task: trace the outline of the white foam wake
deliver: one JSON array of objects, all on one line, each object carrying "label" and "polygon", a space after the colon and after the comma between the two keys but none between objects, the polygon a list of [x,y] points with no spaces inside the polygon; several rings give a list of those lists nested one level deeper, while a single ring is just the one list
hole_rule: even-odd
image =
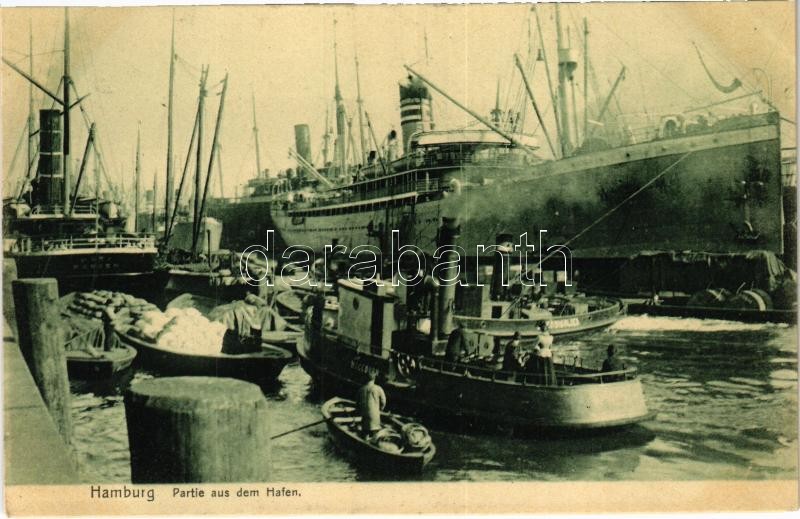
[{"label": "white foam wake", "polygon": [[633,316],[626,316],[609,328],[614,331],[680,331],[703,332],[750,331],[756,331],[771,328],[788,328],[787,324],[759,323],[745,323],[730,321],[709,319],[687,318],[637,315]]}]

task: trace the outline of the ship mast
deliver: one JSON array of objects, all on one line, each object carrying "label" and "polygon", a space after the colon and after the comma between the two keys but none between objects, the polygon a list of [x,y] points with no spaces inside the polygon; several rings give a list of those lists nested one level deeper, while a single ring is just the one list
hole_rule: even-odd
[{"label": "ship mast", "polygon": [[544,134],[550,150],[555,160],[558,157],[555,149],[544,121],[540,110],[536,101],[531,87],[519,56],[516,53],[514,56],[516,65],[519,71],[529,98],[532,104],[540,126]]},{"label": "ship mast", "polygon": [[[578,114],[576,102],[575,86],[574,75],[570,75],[570,81],[571,107],[572,113],[574,134],[573,147],[577,147],[580,140],[578,118]],[[567,27],[567,35],[568,47],[571,47],[570,27]]]},{"label": "ship mast", "polygon": [[[165,187],[165,231],[164,238],[168,239],[169,226],[166,220],[170,212],[172,205],[172,198],[174,189],[173,156],[173,115],[174,81],[175,49],[175,15],[173,9],[172,18],[171,45],[169,73],[168,102],[167,131],[167,157]],[[154,207],[156,204],[154,197]],[[153,230],[155,233],[155,226]]]},{"label": "ship mast", "polygon": [[253,120],[253,132],[255,143],[256,160],[257,172],[257,176],[261,174],[261,162],[258,132],[256,113],[254,91],[252,94]]},{"label": "ship mast", "polygon": [[338,67],[338,56],[336,36],[336,26],[337,22],[334,18],[334,56],[335,78],[335,90],[336,118],[335,160],[338,168],[338,174],[343,175],[346,169],[346,158],[345,154],[346,138],[346,118],[344,105],[340,87]]},{"label": "ship mast", "polygon": [[358,56],[356,52],[355,57],[356,85],[357,89],[358,123],[359,121],[359,133],[361,152],[361,158],[360,160],[362,165],[366,165],[368,152],[367,150],[366,137],[364,132],[363,111],[363,100],[361,96],[359,65]]},{"label": "ship mast", "polygon": [[574,144],[572,140],[571,124],[567,94],[567,82],[571,82],[575,64],[571,56],[571,52],[568,41],[566,47],[561,23],[560,10],[560,6],[557,2],[555,6],[555,16],[557,32],[557,36],[559,81],[558,86],[559,119],[561,122],[560,134],[563,150],[565,155],[571,155],[573,150]]},{"label": "ship mast", "polygon": [[583,138],[585,143],[588,136],[588,62],[589,58],[588,53],[588,41],[589,33],[587,20],[584,16],[583,21],[584,36],[583,61],[584,70],[583,68],[583,112],[584,117],[583,126]]},{"label": "ship mast", "polygon": [[198,109],[197,120],[197,141],[195,171],[194,196],[193,227],[192,256],[196,256],[196,238],[198,234],[200,225],[200,205],[201,189],[202,167],[203,163],[202,156],[204,106],[204,101],[206,94],[206,82],[209,68],[205,67],[201,74],[199,89]]},{"label": "ship mast", "polygon": [[497,126],[501,126],[503,113],[500,107],[500,79],[498,78],[496,86],[496,98],[495,105],[494,109],[490,113],[492,122]]},{"label": "ship mast", "polygon": [[141,167],[140,144],[140,126],[137,126],[137,139],[135,161],[134,198],[134,223],[133,221],[134,232],[138,232],[139,230],[138,222],[140,209],[141,181]]},{"label": "ship mast", "polygon": [[536,4],[534,2],[533,9],[537,25],[537,30],[539,37],[539,43],[542,60],[544,61],[546,75],[548,87],[548,91],[553,109],[553,113],[556,126],[556,131],[559,137],[562,157],[566,155],[563,145],[563,141],[561,137],[562,132],[562,128],[560,120],[560,115],[557,108],[555,93],[553,89],[552,81],[550,71],[550,66],[547,58],[547,54],[544,42],[544,38],[541,25],[541,22]]},{"label": "ship mast", "polygon": [[[27,129],[27,156],[26,181],[31,180],[31,171],[34,161],[34,148],[32,143],[34,132],[34,111],[33,84],[28,81],[29,93],[29,107]],[[32,21],[29,20],[29,74],[33,78],[33,48]]]},{"label": "ship mast", "polygon": [[158,195],[157,189],[158,185],[158,172],[157,169],[154,173],[153,186],[152,196],[153,204],[152,202],[151,225],[151,231],[154,235],[157,231],[157,209],[158,205],[157,201]]},{"label": "ship mast", "polygon": [[200,224],[199,222],[203,217],[205,210],[206,202],[213,171],[213,166],[215,159],[220,147],[219,144],[220,133],[228,82],[228,75],[227,72],[222,82],[222,90],[215,125],[206,177],[200,205],[200,215],[196,231],[196,235],[194,241],[196,244],[199,239]]},{"label": "ship mast", "polygon": [[63,211],[65,216],[69,216],[70,211],[69,206],[70,197],[71,155],[70,124],[70,103],[69,94],[70,78],[69,74],[70,64],[69,18],[66,6],[64,12],[65,21],[64,38],[64,59],[63,82],[63,136],[62,151],[63,155],[62,159],[63,177]]},{"label": "ship mast", "polygon": [[329,108],[326,107],[325,126],[325,132],[323,138],[324,143],[323,146],[323,167],[326,167],[328,163],[329,153],[329,144],[331,136],[330,128],[329,113]]}]

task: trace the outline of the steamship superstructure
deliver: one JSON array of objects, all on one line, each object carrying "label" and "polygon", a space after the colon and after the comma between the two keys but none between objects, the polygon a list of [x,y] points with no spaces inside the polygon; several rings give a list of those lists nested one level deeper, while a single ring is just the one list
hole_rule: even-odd
[{"label": "steamship superstructure", "polygon": [[[569,124],[576,119],[567,100],[573,91],[578,56],[559,38],[558,66],[557,139],[544,134],[551,154],[544,153],[533,137],[514,132],[497,107],[490,122],[473,113],[488,129],[442,130],[434,128],[431,88],[458,104],[433,83],[411,69],[407,84],[400,86],[400,99],[403,157],[379,156],[362,168],[347,167],[342,159],[346,142],[345,133],[337,134],[334,164],[318,170],[299,160],[312,186],[285,194],[272,204],[272,219],[285,242],[318,250],[335,240],[345,246],[386,243],[388,230],[399,230],[403,243],[413,243],[430,253],[434,250],[437,229],[442,217],[458,217],[462,231],[460,243],[471,255],[479,244],[492,244],[496,234],[504,231],[516,236],[526,233],[538,247],[540,231],[546,231],[543,245],[568,244],[582,279],[601,280],[617,270],[632,256],[648,250],[714,253],[747,253],[758,249],[778,255],[783,254],[781,166],[779,114],[769,102],[754,103],[746,113],[712,118],[707,111],[662,116],[659,124],[639,131],[624,131],[617,143],[586,131],[579,145]],[[345,121],[337,109],[337,127],[345,128]]]},{"label": "steamship superstructure", "polygon": [[[71,79],[69,75],[69,25],[66,12],[63,95],[58,101],[64,109],[43,109],[39,111],[39,139],[38,165],[32,178],[26,180],[24,187],[17,196],[4,201],[3,212],[4,234],[4,254],[15,260],[18,277],[53,277],[58,279],[61,291],[94,286],[111,286],[122,280],[130,284],[131,276],[152,276],[157,251],[153,236],[125,233],[126,217],[120,205],[99,195],[99,180],[96,175],[94,196],[81,196],[81,187],[85,181],[86,155],[74,184],[71,178],[70,107],[74,107],[70,100]],[[86,150],[88,155],[95,138],[95,129],[91,125]],[[21,74],[33,84],[42,89],[28,74]],[[32,112],[27,122],[30,127],[33,123]]]}]

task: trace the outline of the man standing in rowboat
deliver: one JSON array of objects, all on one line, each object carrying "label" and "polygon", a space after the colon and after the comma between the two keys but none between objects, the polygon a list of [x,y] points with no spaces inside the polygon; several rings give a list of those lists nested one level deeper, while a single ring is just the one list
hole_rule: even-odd
[{"label": "man standing in rowboat", "polygon": [[357,400],[360,414],[362,418],[362,432],[367,439],[377,432],[381,429],[381,411],[386,407],[386,397],[383,389],[375,383],[377,374],[375,370],[370,369],[368,373],[368,382],[358,390]]}]

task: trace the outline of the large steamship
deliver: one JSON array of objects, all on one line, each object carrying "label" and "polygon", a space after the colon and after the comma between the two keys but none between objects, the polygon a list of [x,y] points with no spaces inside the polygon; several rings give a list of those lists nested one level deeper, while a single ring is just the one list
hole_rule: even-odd
[{"label": "large steamship", "polygon": [[[87,196],[81,194],[88,183],[85,172],[87,156],[95,139],[94,124],[90,127],[85,155],[76,179],[72,181],[71,168],[70,109],[41,109],[39,113],[39,124],[38,133],[38,164],[32,177],[26,180],[18,195],[3,201],[4,255],[15,260],[18,277],[55,277],[62,292],[90,287],[114,287],[120,284],[130,284],[132,277],[152,276],[157,250],[153,236],[125,233],[127,218],[119,204],[99,196],[99,174],[96,174],[94,194]],[[67,18],[65,25],[65,52],[63,86],[63,96],[57,100],[63,107],[72,107],[70,100],[71,79],[69,75],[69,27]],[[30,113],[27,125],[32,128],[34,116]],[[38,87],[42,88],[26,74],[21,74]]]},{"label": "large steamship", "polygon": [[278,195],[271,205],[273,222],[285,242],[318,250],[335,241],[349,247],[365,244],[386,245],[388,230],[399,230],[403,243],[412,243],[431,253],[435,248],[437,230],[442,217],[458,217],[462,231],[460,244],[471,255],[479,244],[492,244],[497,233],[526,234],[539,246],[539,231],[546,231],[543,245],[567,244],[583,281],[613,288],[622,266],[641,251],[693,251],[701,253],[748,254],[755,250],[779,256],[784,252],[781,169],[780,116],[769,102],[752,103],[747,112],[718,118],[707,111],[664,116],[656,126],[626,132],[615,142],[586,131],[580,144],[568,124],[576,119],[568,100],[579,58],[559,39],[557,120],[561,122],[557,137],[546,141],[555,158],[549,159],[535,139],[515,131],[498,106],[488,121],[474,114],[488,129],[440,130],[434,127],[431,89],[450,97],[433,83],[409,68],[410,76],[399,88],[403,155],[399,158],[372,153],[374,160],[361,169],[346,166],[346,120],[337,81],[337,135],[334,161],[317,170],[302,156],[297,161],[309,180],[305,188]]}]

